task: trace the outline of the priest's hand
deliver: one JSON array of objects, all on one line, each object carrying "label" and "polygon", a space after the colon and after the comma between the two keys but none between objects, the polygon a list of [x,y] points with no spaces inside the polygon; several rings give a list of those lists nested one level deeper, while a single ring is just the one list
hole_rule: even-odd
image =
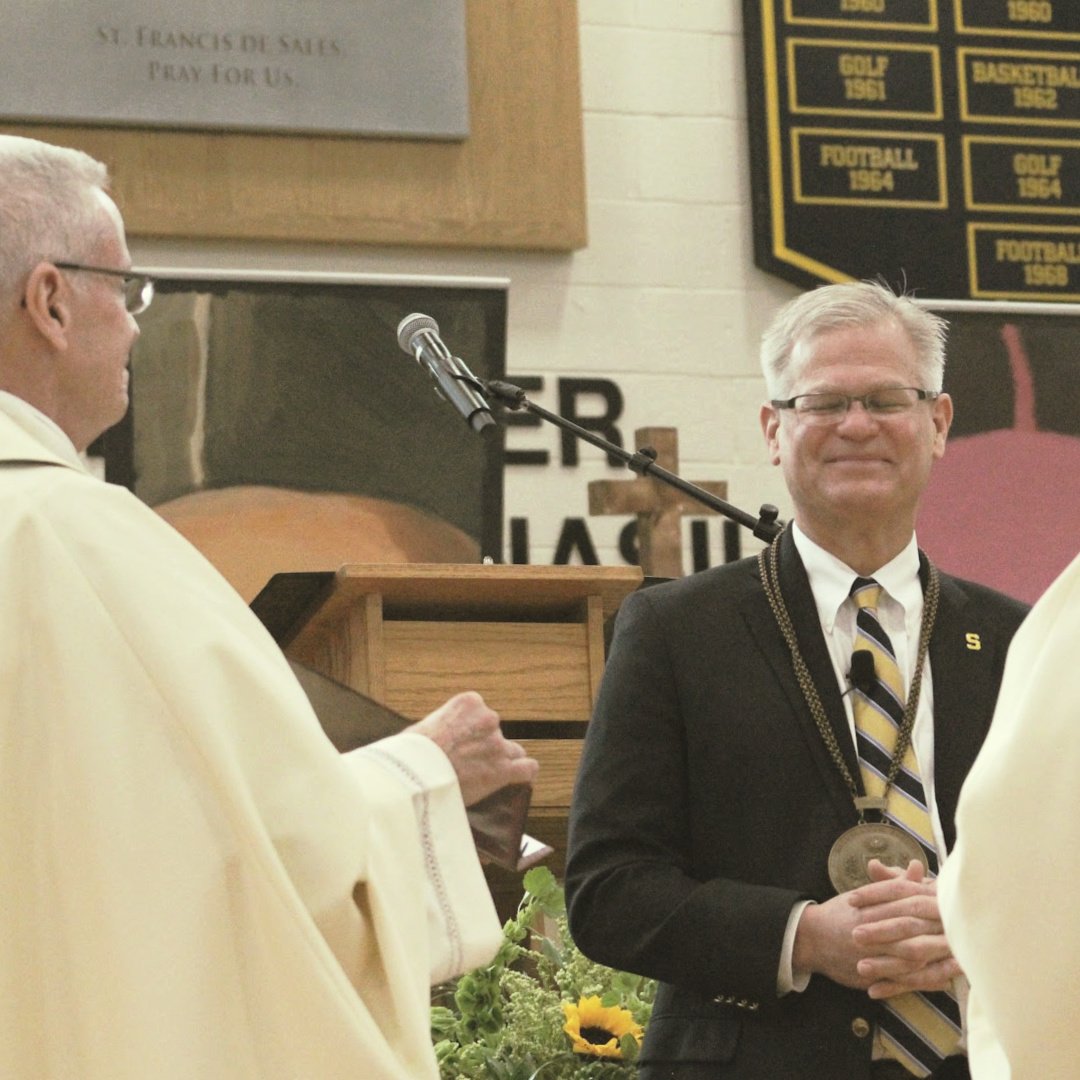
[{"label": "priest's hand", "polygon": [[502,733],[498,714],[486,704],[477,692],[468,691],[456,695],[409,729],[431,738],[447,755],[457,774],[465,806],[470,806],[509,783],[532,783],[540,767],[535,759],[528,757],[520,744],[505,738]]}]

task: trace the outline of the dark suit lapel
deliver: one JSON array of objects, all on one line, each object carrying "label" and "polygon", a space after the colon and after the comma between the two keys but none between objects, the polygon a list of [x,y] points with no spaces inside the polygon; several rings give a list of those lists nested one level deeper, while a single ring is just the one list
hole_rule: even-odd
[{"label": "dark suit lapel", "polygon": [[935,796],[940,815],[947,848],[951,849],[955,840],[955,812],[961,786],[987,733],[997,688],[995,671],[1000,669],[999,653],[1008,646],[998,639],[993,627],[982,624],[982,611],[953,579],[943,573],[938,611],[930,646],[930,658],[933,686]]},{"label": "dark suit lapel", "polygon": [[[782,594],[805,662],[823,705],[828,721],[846,762],[849,773],[861,789],[857,762],[836,679],[817,615],[817,611],[805,570],[787,529],[780,539],[780,578]],[[823,784],[835,804],[842,821],[854,822],[856,817],[851,794],[822,737],[796,676],[791,656],[762,587],[748,597],[743,606],[743,615],[760,650],[774,672],[776,680],[790,703],[793,722],[822,775]]]}]

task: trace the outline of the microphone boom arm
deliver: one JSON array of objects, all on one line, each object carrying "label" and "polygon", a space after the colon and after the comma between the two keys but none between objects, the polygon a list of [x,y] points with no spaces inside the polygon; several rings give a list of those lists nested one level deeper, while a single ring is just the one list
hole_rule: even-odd
[{"label": "microphone boom arm", "polygon": [[519,386],[500,380],[487,381],[474,377],[475,381],[490,397],[499,401],[514,411],[524,410],[538,416],[615,457],[637,474],[656,478],[750,530],[759,539],[770,542],[783,530],[783,523],[778,520],[778,509],[770,504],[763,504],[757,517],[715,496],[656,463],[655,453],[646,448],[630,452],[563,417],[531,402]]}]

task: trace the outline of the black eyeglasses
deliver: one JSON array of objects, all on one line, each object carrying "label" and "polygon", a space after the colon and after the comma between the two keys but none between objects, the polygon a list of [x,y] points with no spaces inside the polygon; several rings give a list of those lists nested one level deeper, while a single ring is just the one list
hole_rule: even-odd
[{"label": "black eyeglasses", "polygon": [[123,270],[93,266],[63,261],[54,261],[53,265],[60,269],[101,274],[120,278],[126,309],[132,315],[140,314],[148,308],[154,296],[155,286],[154,279],[149,275],[129,270]]},{"label": "black eyeglasses", "polygon": [[850,395],[837,392],[824,392],[801,394],[788,399],[773,400],[769,403],[776,409],[791,409],[801,419],[809,423],[825,424],[837,422],[845,416],[854,402],[860,402],[869,415],[880,419],[909,412],[919,401],[933,400],[940,396],[939,392],[910,387],[887,387],[874,390],[862,395]]}]

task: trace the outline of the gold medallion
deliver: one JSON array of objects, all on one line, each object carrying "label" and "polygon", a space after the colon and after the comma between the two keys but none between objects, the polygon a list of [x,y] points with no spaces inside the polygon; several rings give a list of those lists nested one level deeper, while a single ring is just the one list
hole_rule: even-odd
[{"label": "gold medallion", "polygon": [[839,894],[870,883],[867,868],[870,859],[876,859],[890,867],[906,868],[912,859],[919,860],[928,871],[928,861],[921,845],[914,837],[896,826],[886,823],[863,823],[848,829],[833,843],[828,860],[828,871],[831,882]]}]

